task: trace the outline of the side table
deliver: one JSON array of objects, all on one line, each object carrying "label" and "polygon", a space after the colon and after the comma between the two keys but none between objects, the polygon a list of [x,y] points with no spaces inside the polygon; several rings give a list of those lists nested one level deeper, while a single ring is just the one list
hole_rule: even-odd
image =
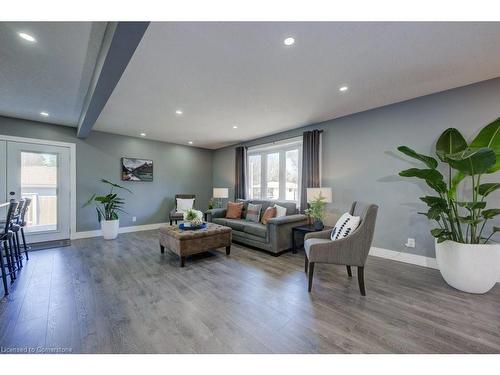
[{"label": "side table", "polygon": [[[311,232],[315,232],[320,231],[315,229],[314,225],[310,224],[311,225],[305,225],[294,227],[292,229],[292,253],[295,254],[297,253],[296,242],[296,235],[297,233],[301,234],[304,238],[306,234]],[[332,229],[333,227],[328,226],[324,226],[324,227],[321,231]]]}]

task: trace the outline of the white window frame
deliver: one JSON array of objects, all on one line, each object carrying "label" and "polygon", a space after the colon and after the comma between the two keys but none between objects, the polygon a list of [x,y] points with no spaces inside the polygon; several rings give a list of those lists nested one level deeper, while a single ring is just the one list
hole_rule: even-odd
[{"label": "white window frame", "polygon": [[[298,206],[300,202],[301,188],[302,164],[302,136],[281,141],[275,142],[268,144],[247,148],[247,170],[249,170],[249,164],[250,156],[256,155],[260,155],[261,161],[261,182],[260,197],[253,198],[256,199],[268,200],[267,195],[267,155],[275,153],[279,153],[279,198],[276,200],[283,201],[295,202]],[[286,200],[286,151],[297,150],[298,148],[298,193],[297,200]],[[251,187],[248,172],[247,177],[247,194],[250,195]]]}]

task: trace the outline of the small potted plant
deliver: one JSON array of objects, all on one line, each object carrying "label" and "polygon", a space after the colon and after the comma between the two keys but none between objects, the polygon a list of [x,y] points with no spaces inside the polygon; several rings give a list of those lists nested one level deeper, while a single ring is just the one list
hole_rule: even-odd
[{"label": "small potted plant", "polygon": [[324,227],[323,221],[325,217],[326,198],[321,195],[309,202],[309,208],[305,210],[305,214],[311,217],[314,221],[314,226],[315,230],[322,230]]},{"label": "small potted plant", "polygon": [[194,229],[200,228],[203,224],[202,217],[203,217],[203,213],[201,211],[193,209],[188,209],[184,214],[184,227],[188,227]]},{"label": "small potted plant", "polygon": [[105,179],[101,179],[102,182],[110,186],[110,192],[106,195],[98,196],[97,194],[93,194],[92,196],[82,207],[90,206],[94,202],[97,213],[99,223],[100,221],[103,238],[107,240],[115,239],[118,235],[119,223],[119,219],[118,212],[124,212],[122,208],[124,200],[117,195],[114,191],[115,188],[124,190],[132,193],[130,190],[117,184],[111,182]]}]

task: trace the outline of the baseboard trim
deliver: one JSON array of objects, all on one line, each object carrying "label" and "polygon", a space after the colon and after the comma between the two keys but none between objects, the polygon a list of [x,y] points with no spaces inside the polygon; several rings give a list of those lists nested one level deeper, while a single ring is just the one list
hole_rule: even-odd
[{"label": "baseboard trim", "polygon": [[[434,269],[439,269],[435,258],[432,258],[414,254],[399,252],[382,248],[372,247],[370,250],[369,255],[401,262],[416,265]],[[500,283],[500,274],[497,282]]]},{"label": "baseboard trim", "polygon": [[[119,229],[119,233],[128,233],[133,232],[153,230],[157,229],[161,226],[168,223],[155,223],[153,224],[139,225],[135,226],[121,227]],[[98,237],[102,236],[101,230],[94,230],[92,231],[83,231],[74,233],[71,237],[72,240],[79,239]]]},{"label": "baseboard trim", "polygon": [[419,255],[408,253],[399,252],[391,250],[375,247],[370,248],[369,256],[370,255],[378,257],[397,261],[410,264],[417,265],[429,268],[438,269],[437,263],[435,258],[426,257],[426,256]]}]

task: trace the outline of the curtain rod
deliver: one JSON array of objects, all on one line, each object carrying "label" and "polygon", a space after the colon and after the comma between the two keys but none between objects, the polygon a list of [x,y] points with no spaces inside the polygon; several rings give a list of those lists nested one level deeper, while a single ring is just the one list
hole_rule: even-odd
[{"label": "curtain rod", "polygon": [[[287,140],[296,138],[301,137],[304,132],[302,132],[302,134],[294,136],[292,136],[269,142],[259,143],[249,146],[244,146],[245,148],[256,147],[268,144],[275,144],[278,142],[286,141]],[[325,131],[322,129],[313,129],[316,130],[320,133],[322,133]]]}]

